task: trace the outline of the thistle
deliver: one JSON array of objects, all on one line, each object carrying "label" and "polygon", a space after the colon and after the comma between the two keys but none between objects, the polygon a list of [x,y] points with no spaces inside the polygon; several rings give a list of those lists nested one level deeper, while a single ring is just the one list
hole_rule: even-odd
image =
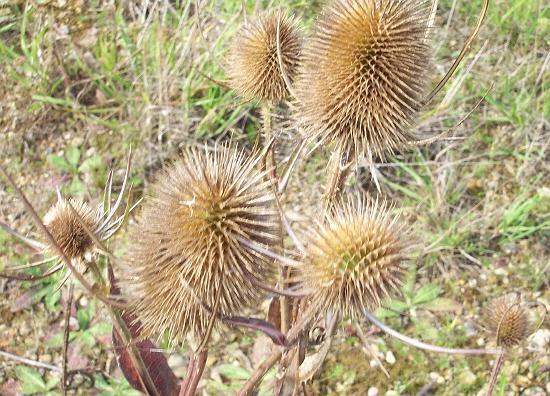
[{"label": "thistle", "polygon": [[358,158],[366,155],[370,161],[374,155],[384,158],[386,152],[392,153],[405,147],[415,136],[408,130],[420,108],[427,79],[427,72],[431,67],[430,50],[427,39],[428,33],[429,3],[423,0],[414,2],[401,0],[332,0],[316,24],[313,36],[303,50],[303,64],[300,68],[295,88],[300,104],[298,118],[308,138],[322,144],[334,142],[342,151]]},{"label": "thistle", "polygon": [[256,281],[270,280],[273,272],[272,260],[246,247],[239,239],[245,239],[253,243],[268,247],[278,244],[278,216],[270,182],[265,180],[265,174],[254,169],[261,157],[254,155],[250,157],[228,144],[215,151],[188,149],[179,160],[163,172],[153,186],[148,202],[144,206],[138,222],[130,230],[129,262],[126,267],[125,288],[128,300],[141,324],[143,336],[161,335],[167,331],[170,341],[176,344],[184,340],[188,332],[199,340],[207,334],[210,319],[215,320],[212,311],[228,315],[258,303],[261,293],[255,286]]},{"label": "thistle", "polygon": [[[297,26],[293,18],[281,11],[262,14],[255,22],[244,26],[237,32],[231,47],[229,59],[229,74],[231,87],[241,96],[247,100],[276,101],[284,99],[288,93],[283,74],[292,82],[297,71],[300,48],[300,39]],[[279,39],[281,57],[281,66],[278,58],[277,41],[277,29],[279,25]]]},{"label": "thistle", "polygon": [[354,200],[341,201],[327,217],[326,221],[310,232],[305,260],[300,277],[305,290],[310,296],[313,303],[318,304],[320,310],[333,309],[353,318],[362,318],[365,309],[372,311],[380,307],[384,298],[390,297],[391,292],[398,290],[403,269],[403,263],[407,257],[406,252],[408,245],[407,237],[397,217],[391,215],[386,204],[367,198],[358,198]]},{"label": "thistle", "polygon": [[520,304],[519,295],[515,294],[508,294],[493,300],[488,306],[486,310],[485,320],[488,328],[495,337],[497,345],[509,348],[517,345],[531,334],[532,330],[532,324],[528,313]]}]

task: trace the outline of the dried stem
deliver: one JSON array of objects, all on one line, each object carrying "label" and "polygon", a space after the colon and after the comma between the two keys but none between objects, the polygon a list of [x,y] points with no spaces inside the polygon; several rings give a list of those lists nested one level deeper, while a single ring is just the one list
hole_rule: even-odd
[{"label": "dried stem", "polygon": [[326,215],[335,202],[336,202],[342,191],[346,180],[349,175],[351,169],[352,161],[348,161],[347,164],[342,165],[343,157],[343,152],[342,148],[338,148],[331,156],[328,167],[329,167],[329,175],[323,199],[323,211]]},{"label": "dried stem", "polygon": [[[260,382],[267,372],[281,359],[284,350],[281,348],[277,348],[267,359],[263,361],[241,388],[237,394],[239,396],[245,396],[250,395],[259,382]],[[304,311],[298,321],[295,322],[290,329],[287,335],[288,343],[292,346],[296,340],[307,325],[309,324],[316,312],[316,307],[312,304]]]},{"label": "dried stem", "polygon": [[492,396],[493,392],[499,373],[501,370],[504,362],[505,352],[506,351],[502,351],[500,355],[498,356],[492,371],[486,394],[486,396]]},{"label": "dried stem", "polygon": [[195,395],[196,389],[202,375],[208,355],[208,348],[204,348],[199,352],[195,354],[192,350],[190,353],[189,365],[188,365],[186,378],[181,384],[180,389],[179,396],[191,396]]},{"label": "dried stem", "polygon": [[68,290],[67,299],[65,306],[64,331],[63,343],[62,360],[62,368],[61,385],[62,395],[66,396],[67,388],[66,390],[67,382],[67,356],[69,340],[70,326],[69,328],[70,320],[70,316],[72,304],[74,289],[74,284],[70,283]]},{"label": "dried stem", "polygon": [[12,360],[31,366],[57,372],[62,372],[62,369],[56,366],[25,358],[0,350],[0,357],[7,359]]},{"label": "dried stem", "polygon": [[493,354],[498,354],[502,353],[502,349],[476,349],[450,348],[432,345],[404,335],[384,324],[369,312],[365,310],[365,315],[369,321],[389,335],[396,338],[409,345],[420,349],[427,350],[431,352],[453,354],[470,355]]},{"label": "dried stem", "polygon": [[[124,343],[128,348],[128,352],[131,360],[138,373],[142,388],[149,394],[153,396],[157,396],[158,394],[156,387],[151,378],[139,351],[132,339],[132,335],[120,313],[116,308],[110,305],[107,305],[108,312],[120,335]],[[100,285],[102,289],[106,289],[107,285],[96,263],[92,261],[89,265],[97,281]]]}]

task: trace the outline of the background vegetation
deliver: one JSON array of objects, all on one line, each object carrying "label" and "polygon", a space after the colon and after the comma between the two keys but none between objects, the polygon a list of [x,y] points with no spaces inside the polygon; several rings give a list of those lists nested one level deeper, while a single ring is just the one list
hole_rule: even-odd
[{"label": "background vegetation", "polygon": [[[137,199],[165,162],[176,157],[181,146],[232,137],[247,146],[255,137],[259,112],[253,103],[241,103],[232,92],[210,79],[223,80],[227,44],[243,19],[241,1],[168,1],[0,0],[0,160],[17,179],[42,214],[56,201],[55,189],[97,201],[110,168],[123,169],[129,146],[136,152],[132,178]],[[549,93],[550,9],[543,0],[493,0],[481,32],[461,68],[417,126],[428,136],[453,125],[473,107],[493,82],[494,86],[485,101],[449,139],[396,156],[377,166],[382,190],[401,206],[406,219],[414,224],[421,252],[408,276],[402,297],[381,313],[388,323],[406,333],[446,346],[483,345],[489,341],[479,314],[490,298],[511,291],[520,291],[524,299],[550,305],[547,273],[550,261],[550,97]],[[358,351],[361,342],[351,328],[338,337],[322,373],[312,388],[323,394],[375,394],[414,394],[430,383],[431,394],[478,394],[489,377],[489,357],[464,358],[426,354],[370,331],[371,350]],[[46,363],[60,366],[64,295],[56,289],[59,279],[55,277],[36,283],[0,280],[0,350]],[[71,320],[70,366],[88,369],[89,376],[80,378],[79,394],[131,394],[114,362],[110,341],[111,328],[103,308],[79,289]],[[214,343],[200,389],[209,394],[227,394],[238,387],[265,353],[266,341],[254,342],[250,334],[236,331]],[[549,380],[548,325],[508,357],[497,385],[497,394],[546,394]],[[439,2],[434,39],[438,67],[433,71],[434,83],[443,75],[465,40],[481,6],[481,0],[443,0]],[[300,165],[284,204],[290,219],[298,229],[316,214],[329,153],[320,149]],[[59,373],[30,367],[0,356],[0,394],[57,394]],[[3,181],[0,190],[0,219],[24,233],[33,230],[23,207]],[[246,1],[248,16],[257,9],[279,6],[296,11],[308,27],[320,6],[318,1],[284,0],[274,3]],[[29,250],[0,231],[0,272],[8,265],[24,264],[31,258]],[[278,126],[281,141],[280,158],[284,158],[297,133],[282,121]],[[374,190],[368,172],[359,171],[346,188]],[[179,375],[185,374],[185,351],[171,351],[169,361]],[[124,254],[124,237],[114,243],[115,253]],[[378,366],[373,350],[389,373],[388,378]],[[118,183],[123,174],[115,173]]]}]

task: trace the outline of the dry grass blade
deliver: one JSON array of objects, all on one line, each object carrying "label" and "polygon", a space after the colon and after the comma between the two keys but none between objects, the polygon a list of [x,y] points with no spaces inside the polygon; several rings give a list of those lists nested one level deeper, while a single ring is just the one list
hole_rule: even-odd
[{"label": "dry grass blade", "polygon": [[489,5],[490,0],[484,0],[476,25],[468,38],[465,43],[459,54],[453,63],[451,67],[444,76],[430,93],[424,101],[424,104],[428,104],[437,94],[454,74],[463,59],[467,53],[471,45],[477,36],[485,18]]}]

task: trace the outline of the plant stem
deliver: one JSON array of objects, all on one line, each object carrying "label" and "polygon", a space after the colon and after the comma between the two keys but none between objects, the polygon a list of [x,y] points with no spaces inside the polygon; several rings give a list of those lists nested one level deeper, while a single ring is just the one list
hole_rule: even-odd
[{"label": "plant stem", "polygon": [[[254,372],[251,376],[243,385],[237,394],[239,396],[249,396],[256,386],[270,369],[281,359],[284,350],[281,348],[277,348],[267,359],[263,361],[259,367]],[[287,335],[288,342],[291,344],[296,340],[302,331],[309,323],[315,314],[316,312],[316,308],[314,304],[311,304],[302,314],[299,320],[292,325]]]},{"label": "plant stem", "polygon": [[407,344],[420,349],[427,350],[432,352],[452,354],[474,355],[489,354],[502,354],[502,349],[476,349],[450,348],[432,345],[404,335],[384,324],[375,317],[374,315],[367,311],[365,311],[365,315],[369,321],[389,335],[394,337]]},{"label": "plant stem", "polygon": [[22,357],[0,350],[0,357],[7,359],[14,360],[27,365],[31,366],[45,369],[57,372],[62,372],[62,369],[56,366],[29,359]]},{"label": "plant stem", "polygon": [[208,355],[208,349],[204,348],[199,352],[195,354],[192,350],[190,353],[190,357],[186,378],[181,384],[179,396],[193,396],[195,392],[203,372]]},{"label": "plant stem", "polygon": [[342,165],[343,157],[343,152],[341,148],[339,148],[332,153],[328,166],[329,170],[329,175],[326,186],[323,199],[323,213],[326,215],[332,206],[336,202],[342,191],[345,183],[350,172],[352,161],[348,161],[347,164]]},{"label": "plant stem", "polygon": [[502,351],[495,362],[495,364],[492,371],[486,394],[486,396],[492,396],[494,387],[495,387],[498,376],[504,362],[505,351]]},{"label": "plant stem", "polygon": [[[130,358],[139,375],[139,378],[142,383],[142,389],[148,393],[154,396],[158,395],[155,385],[151,378],[139,351],[132,339],[132,335],[120,313],[117,309],[110,305],[107,305],[108,312],[120,335],[125,345],[127,345]],[[100,285],[101,289],[105,290],[106,286],[106,283],[96,263],[92,262],[90,266],[97,281]]]},{"label": "plant stem", "polygon": [[62,369],[61,384],[62,396],[66,395],[67,364],[67,355],[69,339],[70,327],[69,329],[70,320],[70,316],[72,304],[74,288],[74,284],[71,282],[69,286],[66,304],[65,305],[64,332],[63,342],[62,361]]}]

